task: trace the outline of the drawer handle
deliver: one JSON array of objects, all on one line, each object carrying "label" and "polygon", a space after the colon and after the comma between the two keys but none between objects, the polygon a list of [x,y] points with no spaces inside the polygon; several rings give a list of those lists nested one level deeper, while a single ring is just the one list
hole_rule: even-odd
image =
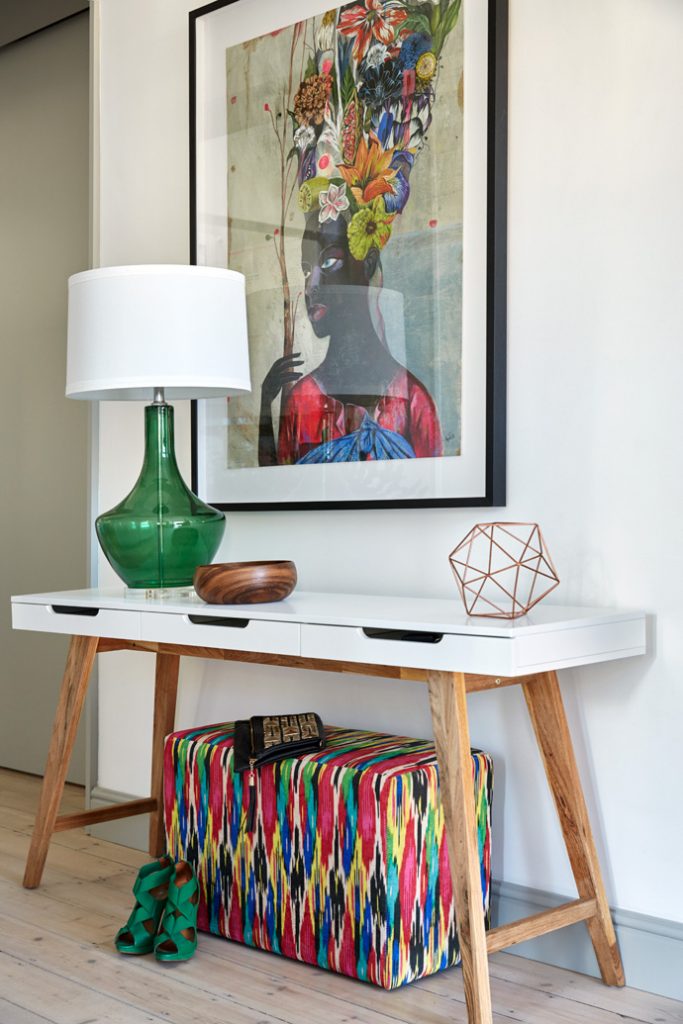
[{"label": "drawer handle", "polygon": [[391,640],[415,643],[428,643],[432,644],[439,643],[443,638],[443,633],[427,631],[392,629],[370,628],[363,628],[363,632],[366,637],[374,639],[387,640]]},{"label": "drawer handle", "polygon": [[100,609],[95,607],[87,607],[63,605],[52,605],[51,610],[56,614],[65,614],[89,617],[96,617],[99,613]]},{"label": "drawer handle", "polygon": [[190,614],[188,617],[190,622],[194,624],[213,626],[219,626],[237,628],[246,628],[249,624],[250,620],[245,618],[233,618],[204,615]]}]

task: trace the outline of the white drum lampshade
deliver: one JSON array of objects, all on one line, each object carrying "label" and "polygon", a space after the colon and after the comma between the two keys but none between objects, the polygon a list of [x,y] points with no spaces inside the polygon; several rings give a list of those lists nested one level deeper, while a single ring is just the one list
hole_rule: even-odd
[{"label": "white drum lampshade", "polygon": [[244,276],[232,270],[192,266],[154,265],[100,268],[73,275],[69,280],[67,379],[66,396],[79,399],[150,400],[155,389],[164,388],[168,400],[216,397],[250,391],[250,383]]},{"label": "white drum lampshade", "polygon": [[244,276],[231,270],[190,266],[154,265],[101,268],[77,274],[69,278],[67,374],[66,395],[76,399],[155,400],[145,408],[145,455],[140,475],[130,494],[113,509],[97,518],[96,528],[101,547],[115,571],[131,589],[165,590],[191,585],[196,566],[212,562],[225,530],[225,514],[203,502],[185,485],[176,463],[173,432],[173,410],[165,400],[230,396],[250,390],[249,360]]}]

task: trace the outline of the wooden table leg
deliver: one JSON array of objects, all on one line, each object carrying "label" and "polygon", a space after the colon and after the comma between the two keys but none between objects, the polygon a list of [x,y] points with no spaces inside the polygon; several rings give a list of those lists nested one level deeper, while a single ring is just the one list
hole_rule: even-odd
[{"label": "wooden table leg", "polygon": [[463,978],[469,1024],[491,1024],[492,1014],[482,890],[481,883],[466,697],[465,678],[461,673],[429,672],[428,679],[431,711],[436,749],[440,772],[440,790],[444,813],[453,882],[456,921],[462,962]]},{"label": "wooden table leg", "polygon": [[163,755],[164,739],[174,728],[180,656],[175,654],[157,653],[156,664],[151,783],[150,795],[157,800],[156,810],[151,813],[149,832],[149,852],[152,857],[161,857],[166,851],[163,811]]},{"label": "wooden table leg", "polygon": [[594,948],[603,981],[612,986],[624,986],[623,967],[607,899],[558,681],[556,672],[540,673],[533,681],[523,683],[523,691],[554,800],[579,896],[584,899],[593,898],[596,902],[596,913],[586,921]]},{"label": "wooden table leg", "polygon": [[71,640],[64,673],[57,710],[55,715],[39,804],[36,816],[23,882],[24,887],[29,889],[36,888],[40,883],[62,796],[65,781],[98,644],[98,638],[74,636]]}]

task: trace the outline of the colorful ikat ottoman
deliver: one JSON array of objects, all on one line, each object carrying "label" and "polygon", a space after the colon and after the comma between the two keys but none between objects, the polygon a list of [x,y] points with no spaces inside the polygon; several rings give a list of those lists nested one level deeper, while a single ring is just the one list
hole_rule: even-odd
[{"label": "colorful ikat ottoman", "polygon": [[[233,773],[233,724],[227,723],[173,733],[165,740],[165,818],[168,849],[173,857],[190,861],[197,870],[200,888],[199,929],[392,989],[460,962],[443,817],[438,791],[438,769],[433,745],[426,741],[326,726],[326,749],[260,768],[257,773],[257,816],[253,832],[247,832],[248,773]],[[490,820],[493,773],[489,755],[472,750],[473,783],[479,829],[479,848],[485,913],[488,921],[490,870]]]}]

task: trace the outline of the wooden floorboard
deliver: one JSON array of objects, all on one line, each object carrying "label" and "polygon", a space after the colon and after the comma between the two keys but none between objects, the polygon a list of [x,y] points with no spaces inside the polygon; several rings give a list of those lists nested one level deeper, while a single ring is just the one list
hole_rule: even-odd
[{"label": "wooden floorboard", "polygon": [[[41,888],[29,892],[20,886],[40,780],[0,770],[0,1024],[139,1024],[163,1021],[167,1024],[402,1024],[467,1024],[461,975],[457,969],[435,975],[393,993],[217,938],[201,934],[198,952],[190,963],[164,966],[151,957],[125,958],[116,953],[111,940],[131,908],[131,887],[138,867],[148,859],[145,854],[88,837],[82,830],[55,835]],[[683,1024],[683,1003],[629,989],[610,989],[594,979],[500,952],[490,958],[495,1024],[630,1024]],[[67,786],[62,812],[76,812],[83,806],[83,790]]]}]

